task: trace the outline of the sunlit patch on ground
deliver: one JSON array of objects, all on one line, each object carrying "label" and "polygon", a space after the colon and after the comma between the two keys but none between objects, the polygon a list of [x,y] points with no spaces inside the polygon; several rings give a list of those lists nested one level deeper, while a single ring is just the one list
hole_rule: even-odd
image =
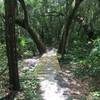
[{"label": "sunlit patch on ground", "polygon": [[[81,82],[80,82],[75,79],[74,79],[73,75],[69,70],[61,71],[60,66],[57,59],[56,51],[52,50],[46,53],[41,57],[40,61],[43,65],[41,66],[45,67],[42,69],[44,70],[39,73],[38,74],[38,78],[40,81],[40,86],[41,96],[42,96],[44,100],[68,100],[72,98],[72,100],[81,100],[79,99],[83,97],[87,94],[85,94],[86,89],[84,85],[84,88]],[[82,90],[83,89],[85,90]]]},{"label": "sunlit patch on ground", "polygon": [[45,54],[41,57],[43,58],[42,61],[43,59],[47,60],[45,64],[44,62],[44,69],[43,69],[44,71],[39,75],[38,76],[38,77],[40,81],[40,89],[42,92],[41,94],[44,100],[65,100],[69,97],[66,95],[67,96],[63,95],[66,89],[61,87],[58,83],[57,76],[58,72],[59,74],[60,68],[57,58],[56,53],[56,52],[52,50],[48,52],[46,53],[48,54]]}]

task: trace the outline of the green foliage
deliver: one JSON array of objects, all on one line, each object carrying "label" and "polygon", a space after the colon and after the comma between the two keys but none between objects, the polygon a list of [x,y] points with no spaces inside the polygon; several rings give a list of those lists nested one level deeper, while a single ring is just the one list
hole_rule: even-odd
[{"label": "green foliage", "polygon": [[19,36],[18,41],[19,46],[23,46],[23,48],[26,44],[26,38],[22,37],[20,37]]},{"label": "green foliage", "polygon": [[94,41],[94,47],[90,53],[89,59],[89,63],[92,65],[89,67],[89,70],[90,76],[95,77],[100,77],[100,39],[98,39]]},{"label": "green foliage", "polygon": [[18,49],[18,53],[24,57],[30,57],[34,55],[36,55],[34,54],[38,51],[37,50],[35,43],[29,38],[24,37],[26,36],[20,36],[17,41]]},{"label": "green foliage", "polygon": [[0,1],[0,13],[4,13],[4,8],[3,1],[4,0]]},{"label": "green foliage", "polygon": [[90,95],[92,96],[93,100],[99,100],[100,98],[100,92],[96,92],[98,91],[94,92],[91,92]]},{"label": "green foliage", "polygon": [[[37,80],[36,77],[34,75],[34,69],[27,68],[29,69],[25,69],[21,70],[20,77],[20,79],[21,87],[23,91],[22,90],[23,95],[23,99],[28,100],[42,100],[38,92],[39,84],[38,78]],[[23,63],[21,62],[20,61],[19,66],[23,66],[21,64]]]},{"label": "green foliage", "polygon": [[0,42],[0,98],[4,96],[5,94],[4,93],[5,89],[4,91],[5,87],[5,85],[9,84],[8,83],[8,75],[7,70],[5,74],[4,71],[5,73],[5,69],[7,69],[7,59],[6,52],[6,48],[5,44],[1,44]]},{"label": "green foliage", "polygon": [[84,75],[84,77],[87,76],[89,69],[88,68],[87,61],[85,60],[81,60],[81,61],[77,63],[77,66],[79,67],[75,68],[74,72],[75,76],[79,78],[83,78]]},{"label": "green foliage", "polygon": [[94,42],[93,46],[94,44],[94,46],[89,55],[87,58],[87,59],[82,60],[78,63],[78,67],[75,71],[75,74],[78,76],[89,76],[95,78],[99,78],[100,76],[100,39],[96,39]]},{"label": "green foliage", "polygon": [[[38,81],[33,77],[32,77],[31,81],[29,80],[27,80],[27,77],[24,76],[24,78],[26,78],[26,82],[25,79],[22,84],[23,85],[23,89],[24,95],[26,100],[33,100],[33,98],[38,98],[39,98],[37,94]],[[37,100],[38,100],[39,99],[37,99]]]},{"label": "green foliage", "polygon": [[6,49],[5,44],[1,44],[0,42],[0,71],[2,71],[6,66],[7,68],[7,62]]}]

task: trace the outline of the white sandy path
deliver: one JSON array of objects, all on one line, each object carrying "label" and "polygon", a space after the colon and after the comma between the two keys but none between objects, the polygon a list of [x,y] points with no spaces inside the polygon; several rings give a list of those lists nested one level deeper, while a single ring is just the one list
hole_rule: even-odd
[{"label": "white sandy path", "polygon": [[68,99],[68,95],[64,95],[65,91],[68,91],[67,88],[64,88],[62,87],[58,84],[60,80],[57,80],[56,78],[60,70],[60,67],[58,61],[56,57],[56,52],[53,50],[52,50],[47,53],[43,55],[42,60],[45,58],[47,58],[44,60],[47,60],[45,64],[44,63],[44,68],[45,68],[43,72],[45,73],[41,73],[38,77],[38,78],[40,81],[40,90],[42,91],[41,96],[42,96],[44,100],[66,100]]}]

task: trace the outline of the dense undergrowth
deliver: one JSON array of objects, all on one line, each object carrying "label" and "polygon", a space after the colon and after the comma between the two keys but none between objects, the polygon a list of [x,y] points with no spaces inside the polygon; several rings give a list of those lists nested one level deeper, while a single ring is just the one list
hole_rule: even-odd
[{"label": "dense undergrowth", "polygon": [[[38,92],[39,85],[38,81],[35,77],[33,73],[33,70],[29,68],[27,69],[25,69],[24,63],[21,59],[18,64],[20,78],[21,90],[17,95],[15,99],[19,99],[30,100],[41,100],[41,98]],[[9,76],[7,63],[6,48],[5,44],[3,43],[2,45],[0,42],[0,99],[5,96],[8,92],[9,86],[9,79],[8,75]],[[31,52],[33,51],[26,50],[26,52],[23,50],[25,50],[25,47],[21,47],[22,49],[21,53],[22,52],[23,52],[22,54],[23,58],[24,58],[28,57],[27,58],[34,55],[32,54],[34,53],[27,53],[27,52]],[[27,46],[26,44],[25,46]]]},{"label": "dense undergrowth", "polygon": [[71,70],[77,78],[79,78],[83,80],[86,79],[89,81],[90,95],[92,95],[94,99],[92,100],[99,100],[100,94],[100,38],[98,38],[94,40],[92,44],[89,44],[85,42],[81,42],[83,43],[77,41],[77,44],[76,41],[72,43],[74,44],[72,46],[64,56],[62,59],[60,59],[61,64],[69,64],[73,67],[70,68]]},{"label": "dense undergrowth", "polygon": [[0,73],[2,73],[2,69],[3,71],[6,67],[7,69],[7,62],[6,49],[5,44],[1,44],[0,42]]},{"label": "dense undergrowth", "polygon": [[86,58],[87,59],[84,59],[80,61],[79,62],[78,66],[80,67],[78,68],[77,69],[76,75],[77,73],[77,75],[80,74],[78,75],[83,74],[84,76],[88,76],[93,78],[97,78],[97,80],[100,76],[100,58],[99,60],[100,56],[100,39],[98,39],[94,41],[93,46],[93,47],[90,52]]},{"label": "dense undergrowth", "polygon": [[[37,78],[36,80],[36,77],[34,75],[34,69],[30,68],[27,67],[26,69],[23,65],[23,68],[19,69],[20,71],[20,76],[21,90],[18,94],[19,95],[15,98],[20,99],[22,99],[20,98],[27,100],[42,100],[40,95],[39,94],[38,87],[39,89],[39,82]],[[22,62],[20,62],[19,65],[20,68],[22,66]]]}]

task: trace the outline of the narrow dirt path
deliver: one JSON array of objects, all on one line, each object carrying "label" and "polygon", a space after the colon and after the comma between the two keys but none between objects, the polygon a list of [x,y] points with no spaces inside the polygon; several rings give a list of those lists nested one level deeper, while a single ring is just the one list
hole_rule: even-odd
[{"label": "narrow dirt path", "polygon": [[41,67],[40,68],[36,68],[36,73],[38,78],[40,82],[40,87],[41,95],[43,99],[44,100],[83,100],[85,99],[81,99],[86,95],[85,91],[87,86],[86,87],[80,82],[75,79],[74,79],[73,75],[69,70],[63,71],[60,69],[60,66],[58,62],[56,51],[52,50],[48,52],[41,57],[37,66]]}]

